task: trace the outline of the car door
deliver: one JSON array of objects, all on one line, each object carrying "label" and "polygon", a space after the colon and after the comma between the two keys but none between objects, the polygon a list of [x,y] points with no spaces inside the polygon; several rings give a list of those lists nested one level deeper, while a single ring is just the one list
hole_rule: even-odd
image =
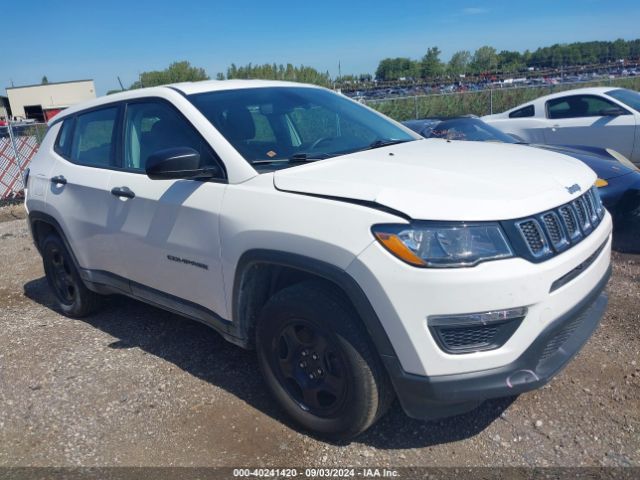
[{"label": "car door", "polygon": [[[127,103],[123,116],[122,150],[122,167],[120,171],[114,171],[110,179],[112,224],[118,229],[117,242],[119,253],[126,266],[126,276],[131,282],[132,293],[165,306],[177,298],[181,303],[180,310],[198,317],[204,311],[206,316],[212,312],[221,316],[226,316],[220,255],[219,215],[226,186],[225,178],[204,181],[194,180],[151,180],[145,173],[146,160],[154,152],[173,147],[190,147],[200,152],[202,162],[222,165],[212,149],[184,116],[169,102],[158,99],[146,99]],[[193,305],[185,307],[185,301]]]},{"label": "car door", "polygon": [[611,148],[621,153],[627,157],[631,157],[633,151],[636,122],[634,116],[627,110],[615,104],[602,96],[592,95],[570,95],[553,99],[546,101],[546,112],[548,125],[545,131],[545,139],[547,144],[564,145],[584,145]]},{"label": "car door", "polygon": [[50,172],[50,183],[47,198],[47,210],[59,223],[81,268],[99,271],[122,273],[122,266],[114,248],[113,235],[109,221],[109,205],[111,198],[109,191],[109,184],[112,170],[116,165],[115,147],[120,106],[112,105],[90,110],[65,119],[59,129],[52,153],[54,159]]}]

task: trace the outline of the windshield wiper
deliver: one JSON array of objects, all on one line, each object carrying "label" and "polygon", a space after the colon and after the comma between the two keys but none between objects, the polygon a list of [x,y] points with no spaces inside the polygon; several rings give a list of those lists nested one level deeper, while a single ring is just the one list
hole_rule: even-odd
[{"label": "windshield wiper", "polygon": [[329,158],[333,155],[325,153],[319,153],[315,154],[311,153],[297,153],[288,158],[288,163],[303,163],[312,162]]},{"label": "windshield wiper", "polygon": [[398,144],[403,143],[413,140],[409,139],[378,139],[380,140],[376,140],[370,144],[367,148],[368,149],[374,149]]},{"label": "windshield wiper", "polygon": [[254,165],[266,164],[285,163],[309,163],[329,158],[335,155],[324,153],[319,153],[315,154],[307,153],[295,153],[291,157],[283,159],[260,159],[249,162]]}]

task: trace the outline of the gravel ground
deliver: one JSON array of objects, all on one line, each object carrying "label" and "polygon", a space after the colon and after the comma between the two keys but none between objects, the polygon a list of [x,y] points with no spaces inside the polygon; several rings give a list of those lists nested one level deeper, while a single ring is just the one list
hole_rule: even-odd
[{"label": "gravel ground", "polygon": [[336,444],[322,442],[296,430],[270,398],[259,375],[254,354],[228,344],[213,331],[197,323],[122,297],[109,297],[102,312],[82,320],[67,319],[56,312],[44,278],[40,259],[30,240],[25,221],[13,219],[22,215],[22,208],[4,207],[0,213],[0,325],[0,466],[320,466],[568,466],[640,466],[640,255],[614,254],[614,274],[609,284],[610,308],[598,331],[567,369],[543,389],[515,398],[487,402],[471,413],[438,422],[423,423],[407,418],[397,405],[376,426],[352,443]]}]

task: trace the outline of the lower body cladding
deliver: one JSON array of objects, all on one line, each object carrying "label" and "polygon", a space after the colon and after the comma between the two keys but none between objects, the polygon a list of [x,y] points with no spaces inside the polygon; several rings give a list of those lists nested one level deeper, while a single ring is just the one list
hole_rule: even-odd
[{"label": "lower body cladding", "polygon": [[[515,395],[541,387],[560,371],[583,346],[597,327],[608,303],[604,289],[610,275],[611,217],[607,214],[596,230],[570,249],[544,262],[536,264],[517,258],[483,263],[471,268],[449,269],[422,269],[413,267],[397,260],[376,244],[371,245],[346,270],[359,283],[375,309],[397,356],[381,356],[390,375],[402,407],[409,416],[422,419],[432,419],[462,413],[472,409],[487,399]],[[440,327],[447,319],[482,318],[481,312],[505,313],[501,328],[493,328],[492,323],[479,324],[457,336],[451,328],[443,337],[430,321],[436,317]],[[483,338],[480,325],[493,331],[498,341]],[[479,347],[458,348],[465,339]]]}]

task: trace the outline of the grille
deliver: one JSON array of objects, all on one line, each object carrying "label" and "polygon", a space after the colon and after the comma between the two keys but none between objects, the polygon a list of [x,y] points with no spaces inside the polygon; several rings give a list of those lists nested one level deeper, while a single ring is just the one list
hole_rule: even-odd
[{"label": "grille", "polygon": [[502,321],[482,324],[478,323],[463,325],[433,325],[429,327],[432,334],[441,349],[450,354],[461,354],[480,351],[492,350],[500,347],[506,343],[521,323],[525,316]]},{"label": "grille", "polygon": [[500,328],[495,325],[491,326],[480,326],[457,328],[440,328],[440,334],[441,338],[446,347],[451,350],[461,349],[459,348],[482,347],[490,344]]},{"label": "grille", "polygon": [[541,260],[561,251],[580,241],[598,226],[605,213],[599,196],[594,187],[573,201],[548,212],[544,212],[538,215],[515,222],[515,226],[530,253],[534,260]]}]

